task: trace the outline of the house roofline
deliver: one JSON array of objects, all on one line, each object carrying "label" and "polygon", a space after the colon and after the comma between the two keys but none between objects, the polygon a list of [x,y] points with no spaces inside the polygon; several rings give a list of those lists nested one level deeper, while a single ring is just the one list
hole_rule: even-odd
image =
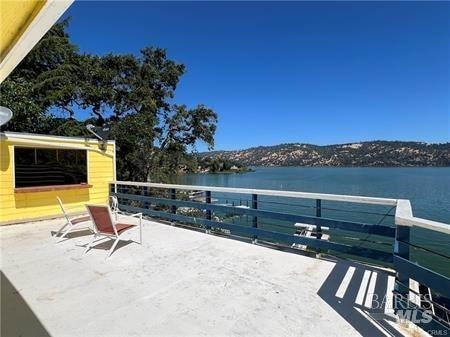
[{"label": "house roofline", "polygon": [[[86,137],[59,136],[54,135],[38,134],[34,133],[18,132],[6,131],[0,133],[0,139],[12,139],[10,140],[18,139],[41,140],[45,140],[49,141],[53,140],[57,141],[78,142],[82,141],[92,143],[98,143],[98,139],[94,138]],[[115,140],[107,140],[107,144],[115,144]]]}]

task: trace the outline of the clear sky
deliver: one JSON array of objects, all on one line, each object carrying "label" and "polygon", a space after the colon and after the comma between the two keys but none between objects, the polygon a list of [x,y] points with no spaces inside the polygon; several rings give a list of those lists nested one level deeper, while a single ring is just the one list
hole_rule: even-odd
[{"label": "clear sky", "polygon": [[220,115],[215,149],[236,149],[289,142],[328,144],[380,139],[387,140],[413,140],[431,142],[450,142],[450,2],[189,2],[154,2],[150,1],[130,2],[121,1],[107,2],[76,1],[65,14],[72,17],[69,31],[72,39],[83,51],[96,54],[115,53],[139,53],[140,48],[150,45],[166,48],[170,58],[185,64],[188,70],[177,89],[174,102],[194,106],[201,102],[212,108]]}]

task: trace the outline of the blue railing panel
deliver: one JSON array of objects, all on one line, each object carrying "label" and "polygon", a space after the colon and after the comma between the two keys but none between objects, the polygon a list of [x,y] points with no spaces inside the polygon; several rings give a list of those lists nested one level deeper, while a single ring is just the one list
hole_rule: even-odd
[{"label": "blue railing panel", "polygon": [[409,278],[411,278],[420,283],[430,288],[444,296],[450,299],[450,279],[445,276],[435,272],[401,257],[394,254],[393,262],[394,260],[394,267],[397,272],[407,276]]},{"label": "blue railing panel", "polygon": [[196,218],[189,216],[177,214],[173,214],[162,211],[158,211],[121,204],[120,208],[126,211],[133,212],[141,212],[147,215],[173,221],[177,221],[192,224],[199,225],[210,228],[218,228],[232,231],[232,234],[244,234],[250,238],[256,236],[260,239],[272,240],[290,244],[299,244],[325,250],[329,250],[358,256],[377,260],[392,263],[392,254],[377,250],[347,245],[301,236],[295,236],[291,234],[270,231],[258,228],[214,221],[203,218]]},{"label": "blue railing panel", "polygon": [[336,220],[326,218],[292,214],[275,212],[251,208],[245,208],[212,204],[206,203],[183,200],[174,200],[170,199],[120,193],[112,193],[120,198],[144,202],[148,202],[159,205],[196,208],[203,210],[221,212],[229,214],[244,215],[287,221],[297,222],[306,224],[358,232],[363,233],[379,235],[393,238],[395,235],[395,228],[382,225],[375,225]]}]

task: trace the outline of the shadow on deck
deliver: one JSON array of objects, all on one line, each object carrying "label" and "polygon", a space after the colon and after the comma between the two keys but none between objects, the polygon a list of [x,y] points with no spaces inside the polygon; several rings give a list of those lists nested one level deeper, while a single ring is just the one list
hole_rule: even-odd
[{"label": "shadow on deck", "polygon": [[22,297],[17,289],[12,284],[2,271],[0,272],[1,280],[1,336],[10,337],[14,336],[29,337],[50,337],[50,335],[42,324]]},{"label": "shadow on deck", "polygon": [[371,336],[375,337],[382,336],[404,336],[389,322],[394,322],[392,304],[394,283],[395,275],[388,271],[347,261],[338,261],[319,290],[318,295],[344,319],[363,336]]}]

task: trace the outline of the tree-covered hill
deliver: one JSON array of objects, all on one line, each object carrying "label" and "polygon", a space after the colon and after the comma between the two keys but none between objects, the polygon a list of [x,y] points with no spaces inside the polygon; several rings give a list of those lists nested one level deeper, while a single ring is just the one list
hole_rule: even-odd
[{"label": "tree-covered hill", "polygon": [[450,143],[436,144],[430,144],[419,142],[385,141],[371,141],[367,142],[321,146],[297,143],[272,146],[263,146],[235,151],[218,151],[201,153],[202,157],[218,157],[249,166],[330,166],[343,167],[362,166],[366,167],[415,166],[450,166]]}]

